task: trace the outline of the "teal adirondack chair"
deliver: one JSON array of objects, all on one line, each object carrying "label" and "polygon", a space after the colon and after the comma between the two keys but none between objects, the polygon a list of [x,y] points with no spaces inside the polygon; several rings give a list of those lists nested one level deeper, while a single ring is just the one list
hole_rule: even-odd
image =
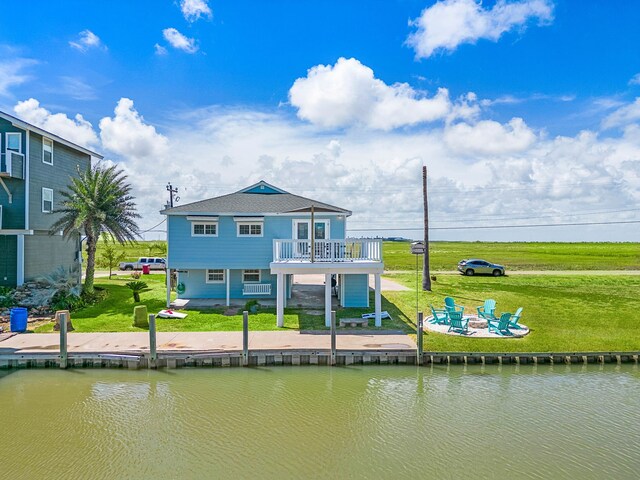
[{"label": "teal adirondack chair", "polygon": [[496,301],[492,299],[486,299],[482,307],[477,307],[478,316],[487,320],[487,321],[492,320],[496,321],[497,319],[494,314],[496,305]]},{"label": "teal adirondack chair", "polygon": [[433,318],[428,322],[434,324],[441,324],[448,325],[448,315],[446,309],[437,309],[431,305],[430,306]]},{"label": "teal adirondack chair", "polygon": [[452,312],[448,312],[449,322],[449,327],[448,332],[453,331],[463,334],[468,334],[468,318],[463,318],[463,314],[462,311],[456,311]]},{"label": "teal adirondack chair", "polygon": [[518,308],[514,315],[511,316],[509,328],[520,329],[524,328],[520,326],[518,322],[519,322],[523,308],[521,307],[519,308]]},{"label": "teal adirondack chair", "polygon": [[445,303],[445,308],[448,313],[454,312],[458,312],[463,313],[464,309],[464,307],[460,305],[457,305],[452,297],[445,297],[444,301]]},{"label": "teal adirondack chair", "polygon": [[490,333],[493,332],[503,336],[512,335],[512,332],[509,331],[509,327],[512,314],[508,313],[503,313],[498,320],[488,320],[488,330]]}]

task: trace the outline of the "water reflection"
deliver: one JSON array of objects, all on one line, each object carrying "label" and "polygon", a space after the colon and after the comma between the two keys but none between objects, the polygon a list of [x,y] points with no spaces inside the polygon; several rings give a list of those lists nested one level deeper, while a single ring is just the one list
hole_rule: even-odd
[{"label": "water reflection", "polygon": [[[53,370],[21,371],[4,377],[0,383],[0,405],[3,413],[3,435],[12,441],[12,454],[4,458],[0,477],[17,478],[250,478],[339,478],[362,477],[393,478],[411,476],[439,478],[477,477],[487,478],[634,478],[639,466],[640,375],[637,365],[517,365],[513,364],[409,367],[301,367],[159,371],[90,370],[78,374]],[[61,438],[67,455],[60,456]]]}]

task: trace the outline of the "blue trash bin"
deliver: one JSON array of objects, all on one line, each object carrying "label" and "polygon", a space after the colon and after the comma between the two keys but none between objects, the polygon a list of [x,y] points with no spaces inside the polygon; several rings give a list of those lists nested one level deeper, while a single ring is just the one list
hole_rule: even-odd
[{"label": "blue trash bin", "polygon": [[11,332],[25,332],[27,329],[27,324],[28,316],[27,309],[23,307],[15,307],[10,309],[10,328]]}]

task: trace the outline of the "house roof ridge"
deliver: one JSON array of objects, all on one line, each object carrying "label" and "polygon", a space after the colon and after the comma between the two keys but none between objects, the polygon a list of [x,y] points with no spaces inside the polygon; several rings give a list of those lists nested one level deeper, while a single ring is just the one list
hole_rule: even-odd
[{"label": "house roof ridge", "polygon": [[104,158],[104,156],[78,144],[64,138],[58,135],[32,124],[12,115],[0,110],[0,118],[3,118],[15,125],[27,130],[31,130],[41,135],[53,138],[58,141],[58,142],[79,150],[83,153],[102,159]]}]

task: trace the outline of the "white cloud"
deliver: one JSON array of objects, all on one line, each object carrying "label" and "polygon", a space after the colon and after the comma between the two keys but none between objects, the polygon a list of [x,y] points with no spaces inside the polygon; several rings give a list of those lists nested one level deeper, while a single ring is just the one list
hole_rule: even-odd
[{"label": "white cloud", "polygon": [[509,123],[503,124],[490,120],[479,121],[474,125],[463,123],[447,126],[444,132],[444,141],[452,151],[463,154],[496,155],[514,153],[523,151],[530,147],[536,140],[536,135],[525,123],[521,118],[513,118]]},{"label": "white cloud", "polygon": [[84,53],[93,48],[98,49],[106,50],[106,46],[102,43],[101,39],[90,30],[86,29],[79,33],[78,39],[74,41],[69,41],[69,45],[74,48]]},{"label": "white cloud", "polygon": [[88,84],[83,80],[79,78],[68,76],[60,76],[61,88],[56,93],[62,93],[74,99],[81,100],[92,100],[97,98],[96,92],[93,86]]},{"label": "white cloud", "polygon": [[433,97],[428,97],[418,92],[406,83],[398,83],[390,85],[374,77],[374,71],[353,58],[349,59],[339,58],[335,65],[318,65],[309,69],[306,77],[298,78],[289,91],[289,98],[292,105],[298,109],[297,116],[324,128],[343,127],[358,125],[376,129],[386,130],[444,119],[452,112],[452,106],[447,89],[440,88]]},{"label": "white cloud", "polygon": [[640,97],[637,97],[633,103],[621,107],[616,110],[605,118],[602,123],[603,129],[609,129],[623,126],[640,121]]},{"label": "white cloud", "polygon": [[32,98],[19,102],[13,107],[17,117],[79,145],[91,148],[95,147],[98,143],[98,138],[90,122],[86,121],[81,114],[76,114],[73,120],[62,113],[52,113],[39,105],[39,101]]},{"label": "white cloud", "polygon": [[184,51],[188,53],[195,53],[198,49],[194,39],[187,37],[174,28],[168,28],[163,30],[163,34],[164,38],[168,41],[171,46],[177,49]]},{"label": "white cloud", "polygon": [[107,149],[126,158],[130,157],[145,158],[160,156],[166,153],[168,145],[167,140],[163,135],[158,133],[154,127],[145,123],[143,118],[134,107],[133,101],[127,98],[121,98],[114,111],[114,118],[106,117],[100,120],[99,126],[102,145]]},{"label": "white cloud", "polygon": [[203,17],[211,18],[213,14],[208,4],[207,0],[181,0],[180,5],[181,10],[183,15],[186,20],[190,22],[194,22]]},{"label": "white cloud", "polygon": [[628,84],[631,85],[640,85],[640,73],[636,73],[629,81]]},{"label": "white cloud", "polygon": [[342,148],[340,143],[337,139],[332,139],[327,145],[326,147],[333,157],[337,157],[336,158],[340,156],[342,152]]},{"label": "white cloud", "polygon": [[[406,130],[378,131],[350,129],[328,135],[313,126],[279,113],[213,107],[189,112],[168,113],[167,141],[171,148],[154,159],[154,168],[150,170],[148,158],[130,158],[125,164],[135,183],[143,215],[149,227],[162,219],[156,212],[165,201],[157,196],[157,189],[169,180],[180,188],[181,204],[232,192],[263,178],[289,191],[350,209],[355,213],[347,223],[352,228],[394,228],[399,236],[421,236],[421,231],[401,231],[402,226],[421,226],[421,165],[425,162],[429,169],[431,218],[434,226],[456,226],[472,224],[467,219],[485,218],[491,223],[548,223],[572,221],[606,221],[626,219],[635,213],[606,213],[615,210],[624,210],[640,201],[640,128],[628,127],[622,138],[600,139],[594,132],[585,132],[573,137],[546,138],[533,132],[523,120],[516,118],[505,124],[491,120]],[[631,225],[617,229],[608,226],[592,232],[579,228],[533,230],[469,231],[434,231],[435,238],[463,239],[612,240],[629,240],[635,227]],[[382,232],[353,232],[352,235],[371,235]],[[599,215],[584,215],[585,211],[606,212]],[[179,161],[172,153],[179,148]]]},{"label": "white cloud", "polygon": [[157,43],[154,46],[155,54],[161,56],[167,55],[168,53],[167,49],[163,46]]},{"label": "white cloud", "polygon": [[421,15],[409,24],[417,29],[407,37],[406,43],[414,49],[417,58],[428,58],[438,50],[453,51],[461,44],[468,43],[474,43],[479,39],[486,39],[496,41],[506,32],[516,27],[524,28],[529,20],[537,19],[539,24],[550,23],[553,19],[553,5],[551,0],[523,0],[509,3],[504,0],[498,0],[494,6],[490,9],[483,8],[481,3],[474,0],[444,0],[438,2],[422,11]]},{"label": "white cloud", "polygon": [[14,59],[0,61],[0,96],[9,96],[11,87],[19,85],[24,83],[31,79],[30,75],[24,73],[24,70],[37,63],[35,60],[22,58],[18,58]]}]

